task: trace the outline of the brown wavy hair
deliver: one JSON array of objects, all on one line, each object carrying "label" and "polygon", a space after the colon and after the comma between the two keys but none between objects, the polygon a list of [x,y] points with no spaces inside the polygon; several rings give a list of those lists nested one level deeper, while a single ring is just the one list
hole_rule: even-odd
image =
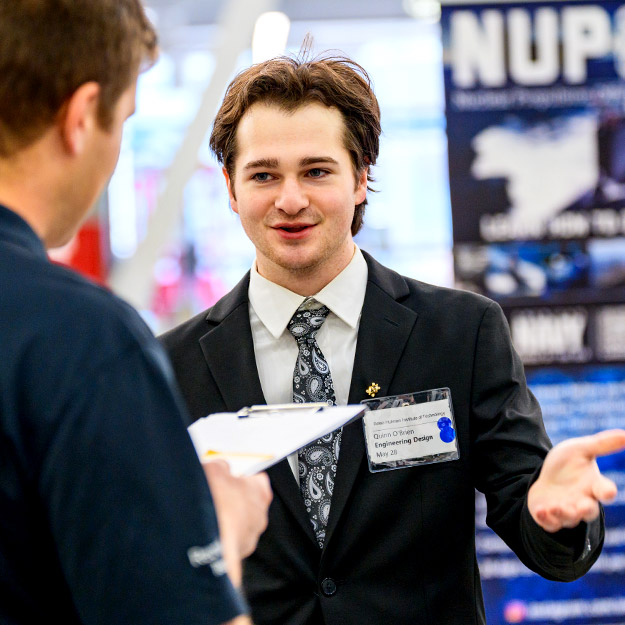
[{"label": "brown wavy hair", "polygon": [[[338,109],[344,121],[344,144],[350,155],[356,180],[364,169],[368,168],[367,179],[372,182],[370,167],[375,164],[379,151],[379,138],[381,131],[379,105],[367,73],[360,65],[343,56],[321,56],[308,61],[306,51],[297,58],[280,57],[254,65],[237,75],[228,88],[215,120],[210,139],[210,147],[233,181],[235,159],[237,150],[236,133],[240,120],[251,106],[258,102],[277,106],[290,113],[303,105],[315,102]],[[362,228],[366,200],[356,206],[351,228],[354,235]]]},{"label": "brown wavy hair", "polygon": [[144,11],[140,0],[0,0],[0,156],[7,157],[35,142],[50,126],[69,97],[84,83],[95,80],[101,87],[98,115],[101,126],[106,129],[112,122],[115,105],[121,95],[131,84],[139,70],[154,62],[157,54],[157,36]]}]

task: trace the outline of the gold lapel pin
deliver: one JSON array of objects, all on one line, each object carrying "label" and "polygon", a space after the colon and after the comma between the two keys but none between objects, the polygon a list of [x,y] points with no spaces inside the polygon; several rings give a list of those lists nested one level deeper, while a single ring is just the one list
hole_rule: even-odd
[{"label": "gold lapel pin", "polygon": [[376,397],[375,396],[380,389],[380,387],[376,382],[372,382],[368,388],[366,389],[366,393],[372,397]]}]

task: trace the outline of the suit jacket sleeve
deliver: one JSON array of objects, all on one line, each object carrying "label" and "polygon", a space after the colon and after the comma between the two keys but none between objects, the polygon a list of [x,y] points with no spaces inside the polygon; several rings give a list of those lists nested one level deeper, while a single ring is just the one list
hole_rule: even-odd
[{"label": "suit jacket sleeve", "polygon": [[548,579],[571,581],[586,573],[599,556],[603,541],[603,511],[596,521],[552,534],[546,532],[534,522],[527,507],[527,490],[539,474],[540,466],[536,469],[536,454],[545,456],[550,444],[542,419],[540,406],[527,387],[522,363],[511,342],[508,325],[499,305],[492,302],[485,311],[477,334],[471,402],[475,431],[472,438],[476,488],[485,494],[487,501],[487,524],[497,532],[525,565]]}]

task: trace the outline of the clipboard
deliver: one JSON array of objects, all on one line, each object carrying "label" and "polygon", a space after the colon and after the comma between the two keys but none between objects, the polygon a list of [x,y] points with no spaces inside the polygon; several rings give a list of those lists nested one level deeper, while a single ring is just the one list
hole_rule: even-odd
[{"label": "clipboard", "polygon": [[236,413],[215,413],[192,423],[188,431],[201,462],[219,458],[227,461],[234,475],[251,475],[264,470],[306,445],[363,416],[367,409],[364,405],[330,406],[324,403],[304,403],[255,406],[244,408]]}]

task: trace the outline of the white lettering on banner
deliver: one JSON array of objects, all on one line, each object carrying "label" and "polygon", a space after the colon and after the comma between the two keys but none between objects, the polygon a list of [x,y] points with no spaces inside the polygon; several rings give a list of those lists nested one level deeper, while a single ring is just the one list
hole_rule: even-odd
[{"label": "white lettering on banner", "polygon": [[471,10],[457,10],[450,17],[450,51],[453,83],[460,88],[473,88],[479,84],[485,87],[503,87],[509,79],[522,86],[554,84],[560,76],[567,84],[583,84],[587,79],[587,61],[614,54],[615,71],[625,79],[625,5],[616,10],[613,33],[608,11],[598,5],[564,6],[560,12],[554,8],[540,7],[533,13],[523,7],[506,10],[489,9],[478,13]]},{"label": "white lettering on banner", "polygon": [[486,241],[500,241],[520,239],[528,239],[532,240],[541,238],[544,234],[545,226],[543,222],[538,220],[520,222],[514,219],[511,215],[503,213],[481,215],[479,223],[481,237]]},{"label": "white lettering on banner", "polygon": [[571,309],[556,312],[544,309],[538,311],[530,310],[520,311],[513,314],[510,325],[514,345],[525,362],[537,362],[547,360],[555,360],[563,362],[582,362],[589,356],[590,351],[584,344],[584,336],[588,320],[588,315],[586,311],[581,309]]},{"label": "white lettering on banner", "polygon": [[611,237],[619,235],[621,231],[621,216],[616,210],[610,209],[598,209],[592,212],[592,224],[594,233],[601,236]]},{"label": "white lettering on banner", "polygon": [[[544,216],[548,211],[540,204],[542,219],[537,215],[532,215],[530,219],[518,220],[514,214],[506,213],[485,214],[480,217],[479,225],[481,238],[485,241],[491,242],[521,239],[535,240],[544,237],[557,240],[576,239],[591,237],[612,237],[625,235],[625,209],[597,208],[588,211],[570,212],[563,212],[550,219]],[[518,177],[512,181],[515,185],[514,190],[519,191],[521,182]],[[566,205],[562,200],[558,200],[556,207]],[[547,199],[551,199],[554,194],[554,189]],[[505,162],[501,161],[502,167]]]},{"label": "white lettering on banner", "polygon": [[528,11],[521,9],[514,9],[508,14],[510,58],[510,76],[517,83],[523,85],[547,85],[556,81],[559,73],[558,44],[557,36],[558,30],[558,16],[556,10],[549,8],[540,8],[535,15],[535,59],[532,53],[532,28],[531,19]]},{"label": "white lettering on banner", "polygon": [[481,25],[476,14],[471,11],[456,11],[451,17],[451,51],[454,82],[459,86],[467,88],[475,85],[478,75],[480,81],[483,85],[492,87],[503,86],[506,82],[503,14],[498,10],[487,10],[481,13]]},{"label": "white lettering on banner", "polygon": [[600,360],[607,361],[612,361],[625,359],[625,306],[604,306],[597,312],[596,319],[596,348],[597,356]]},{"label": "white lettering on banner", "polygon": [[[605,618],[622,617],[625,613],[625,597],[619,596],[612,597],[599,597],[592,599],[570,599],[558,601],[547,601],[529,602],[526,618],[527,621],[545,621],[562,623],[574,619],[585,619]],[[601,563],[593,566],[592,573],[597,573],[597,569],[601,569]],[[624,570],[621,563],[620,571]]]},{"label": "white lettering on banner", "polygon": [[586,106],[590,100],[598,106],[615,107],[623,106],[625,102],[625,85],[620,82],[601,82],[589,84],[571,86],[567,85],[539,87],[516,86],[508,89],[456,89],[451,92],[450,103],[453,108],[459,111],[501,111],[513,108],[547,110],[555,108],[578,106]]},{"label": "white lettering on banner", "polygon": [[549,222],[548,227],[548,233],[551,238],[564,239],[585,238],[589,235],[590,229],[589,217],[586,214],[577,212],[564,212]]},{"label": "white lettering on banner", "polygon": [[587,74],[586,67],[588,58],[601,58],[610,52],[612,48],[611,28],[609,14],[599,6],[584,6],[582,7],[565,7],[562,12],[564,41],[563,52],[563,72],[565,81],[574,84],[580,84],[586,81]]}]

